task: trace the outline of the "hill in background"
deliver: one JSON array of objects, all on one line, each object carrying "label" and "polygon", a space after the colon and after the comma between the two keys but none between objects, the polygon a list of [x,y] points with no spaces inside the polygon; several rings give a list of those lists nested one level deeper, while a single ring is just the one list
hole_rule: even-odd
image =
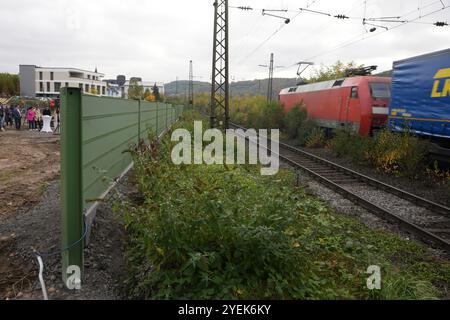
[{"label": "hill in background", "polygon": [[[266,95],[268,87],[268,79],[262,79],[259,80],[232,82],[230,86],[231,96],[253,95]],[[189,81],[185,80],[181,80],[176,82],[176,81],[165,84],[165,92],[167,96],[180,95],[187,95],[188,89]],[[297,81],[295,78],[275,78],[273,81],[273,96],[276,97],[282,89],[296,85]],[[194,94],[211,93],[211,84],[208,82],[194,81]]]},{"label": "hill in background", "polygon": [[[232,82],[230,89],[232,96],[255,95],[261,95],[266,96],[268,87],[268,79],[255,79],[257,80],[247,81]],[[177,95],[183,96],[188,94],[188,89],[189,81],[185,80],[178,81],[175,81],[165,84],[165,92],[167,96],[172,96]],[[292,87],[297,85],[297,78],[273,78],[273,97],[277,97],[280,91],[285,88]],[[200,94],[205,93],[210,94],[211,86],[209,82],[194,81],[194,94]],[[392,77],[392,70],[382,72],[374,75],[378,76],[387,77]]]}]

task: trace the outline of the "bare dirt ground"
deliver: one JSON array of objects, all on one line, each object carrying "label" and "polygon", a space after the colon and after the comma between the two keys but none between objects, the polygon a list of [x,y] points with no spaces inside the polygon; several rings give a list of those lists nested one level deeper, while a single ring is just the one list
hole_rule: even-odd
[{"label": "bare dirt ground", "polygon": [[[95,221],[91,228],[90,242],[85,249],[85,267],[82,289],[78,291],[66,290],[61,279],[60,233],[59,146],[59,137],[35,132],[23,131],[19,132],[11,130],[0,134],[1,145],[9,152],[0,154],[0,280],[0,299],[36,300],[44,298],[38,279],[38,265],[35,251],[43,253],[56,252],[53,256],[44,258],[44,274],[49,300],[77,300],[120,299],[121,276],[123,269],[123,257],[125,234],[121,216],[113,212],[111,206],[114,202],[114,194],[98,207]],[[134,182],[128,183],[127,176],[116,189],[120,193],[134,192]]]},{"label": "bare dirt ground", "polygon": [[51,134],[45,134],[34,131],[21,130],[23,131],[9,130],[0,134],[0,221],[14,214],[19,209],[29,208],[34,205],[42,194],[49,182],[55,180],[59,175],[59,136]]},{"label": "bare dirt ground", "polygon": [[[8,219],[12,219],[19,214],[32,208],[39,200],[47,186],[59,177],[59,136],[51,134],[45,134],[34,131],[9,129],[5,132],[0,132],[0,226],[4,225]],[[20,295],[24,286],[29,285],[28,277],[32,274],[32,270],[16,259],[17,254],[16,250],[17,233],[13,230],[9,232],[0,232],[0,299],[7,297],[5,291],[11,291],[11,295]]]}]

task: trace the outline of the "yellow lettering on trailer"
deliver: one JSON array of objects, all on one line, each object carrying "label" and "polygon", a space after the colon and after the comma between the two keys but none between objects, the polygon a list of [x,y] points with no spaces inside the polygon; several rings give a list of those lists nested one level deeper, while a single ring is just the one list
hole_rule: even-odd
[{"label": "yellow lettering on trailer", "polygon": [[442,94],[443,97],[450,96],[450,79],[447,79],[445,83],[444,88]]},{"label": "yellow lettering on trailer", "polygon": [[431,97],[434,98],[438,98],[442,96],[441,92],[438,91],[440,82],[439,80],[436,80],[434,83],[433,89]]},{"label": "yellow lettering on trailer", "polygon": [[[446,69],[442,69],[437,72],[434,78],[435,79],[432,91],[431,97],[434,98],[438,98],[450,96],[450,68],[444,68]],[[440,84],[443,79],[446,79],[442,91],[439,91]]]}]

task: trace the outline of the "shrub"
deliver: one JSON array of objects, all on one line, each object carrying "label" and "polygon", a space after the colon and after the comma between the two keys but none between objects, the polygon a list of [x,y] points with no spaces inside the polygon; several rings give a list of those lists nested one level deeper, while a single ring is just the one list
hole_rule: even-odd
[{"label": "shrub", "polygon": [[351,133],[343,129],[339,129],[334,132],[334,137],[329,141],[328,145],[335,155],[340,156],[347,156],[351,158],[354,162],[359,163],[365,163],[370,160],[370,151],[372,147],[372,139],[369,137],[364,137],[357,135]]},{"label": "shrub", "polygon": [[314,121],[310,119],[305,119],[307,120],[303,121],[298,129],[298,133],[297,142],[300,146],[306,146],[308,139],[310,135],[317,127]]},{"label": "shrub", "polygon": [[364,137],[341,130],[335,131],[335,137],[330,141],[329,146],[334,153],[338,156],[347,156],[356,162],[369,162],[377,169],[386,173],[389,173],[414,177],[425,169],[426,151],[426,145],[418,138],[405,133],[401,134],[397,134],[390,132],[387,128],[374,137]]},{"label": "shrub", "polygon": [[315,127],[309,134],[306,140],[306,142],[305,146],[309,148],[315,148],[322,147],[325,143],[326,138],[325,135],[325,131],[319,127]]},{"label": "shrub", "polygon": [[264,107],[262,115],[262,119],[260,128],[265,129],[275,129],[284,130],[284,120],[285,114],[283,106],[280,103],[274,102],[270,103],[267,103]]},{"label": "shrub", "polygon": [[295,209],[295,202],[287,201],[284,195],[291,189],[285,182],[272,185],[268,179],[255,176],[244,169],[234,168],[227,170],[220,166],[203,166],[179,167],[170,165],[163,155],[168,151],[164,146],[156,162],[155,154],[148,150],[137,155],[136,162],[140,188],[146,199],[145,207],[127,210],[125,219],[127,228],[131,235],[127,258],[130,276],[127,281],[128,295],[134,298],[173,299],[234,299],[238,298],[271,299],[304,298],[310,295],[311,286],[304,286],[311,274],[308,260],[299,249],[300,243],[297,232],[291,226],[301,226],[302,216],[291,212]]},{"label": "shrub", "polygon": [[425,165],[426,147],[420,139],[407,133],[397,134],[390,132],[387,128],[379,133],[375,138],[375,142],[372,149],[370,158],[375,167],[387,173],[401,174],[409,176],[416,176],[417,174],[425,169]]},{"label": "shrub", "polygon": [[288,112],[285,117],[285,124],[286,132],[288,135],[290,139],[297,139],[299,135],[299,129],[303,123],[307,120],[307,112],[305,108],[304,108],[302,104],[298,104],[300,105],[297,105]]},{"label": "shrub", "polygon": [[[277,177],[264,177],[248,166],[174,166],[170,160],[171,143],[166,139],[158,147],[153,142],[151,148],[141,148],[134,151],[135,174],[144,202],[135,203],[117,202],[115,207],[123,212],[129,239],[126,249],[126,271],[125,288],[127,297],[133,299],[380,299],[437,298],[440,294],[432,282],[449,283],[450,267],[443,263],[431,263],[430,256],[424,247],[388,234],[368,229],[361,224],[332,212],[326,205],[293,187],[295,179],[291,173],[281,170]],[[383,271],[382,290],[374,294],[366,288],[367,270],[368,265],[379,265]],[[193,121],[192,117],[188,115],[184,118]],[[186,126],[192,130],[192,122]],[[397,266],[395,256],[400,258]]]}]

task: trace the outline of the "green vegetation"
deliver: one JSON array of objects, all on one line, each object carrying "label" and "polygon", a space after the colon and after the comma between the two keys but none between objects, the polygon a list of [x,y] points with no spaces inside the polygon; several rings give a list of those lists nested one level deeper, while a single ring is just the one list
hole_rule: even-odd
[{"label": "green vegetation", "polygon": [[145,98],[144,95],[144,89],[142,85],[140,85],[138,80],[136,79],[131,79],[130,82],[128,93],[128,98],[130,99],[141,100]]},{"label": "green vegetation", "polygon": [[14,96],[19,95],[19,77],[20,76],[11,74],[5,73],[0,73],[0,96]]},{"label": "green vegetation", "polygon": [[426,146],[422,140],[407,133],[399,134],[392,133],[387,129],[385,129],[373,137],[363,137],[340,130],[336,132],[335,137],[330,141],[329,146],[334,153],[339,156],[349,156],[354,161],[358,163],[369,163],[377,169],[386,173],[415,177],[419,174],[424,172],[426,167]]},{"label": "green vegetation", "polygon": [[[370,230],[358,222],[335,213],[322,202],[306,194],[304,190],[294,187],[294,175],[287,171],[282,171],[275,177],[262,177],[254,166],[174,166],[169,158],[173,143],[166,139],[160,144],[134,152],[135,175],[143,201],[139,203],[119,201],[115,208],[123,212],[129,239],[126,255],[127,278],[126,283],[126,296],[135,299],[425,299],[447,298],[450,275],[450,264],[436,261],[424,246],[382,232]],[[366,269],[372,265],[379,265],[382,271],[382,290],[370,292],[366,286]],[[192,118],[179,125],[193,130]]]},{"label": "green vegetation", "polygon": [[361,68],[365,65],[358,65],[354,62],[344,63],[338,60],[334,65],[326,66],[322,65],[319,70],[315,70],[311,76],[311,78],[307,80],[308,83],[312,83],[330,80],[333,80],[345,77],[345,73],[347,69]]},{"label": "green vegetation", "polygon": [[[325,142],[325,132],[317,127],[314,121],[308,119],[306,109],[300,103],[287,113],[285,113],[283,106],[276,102],[268,103],[266,97],[260,96],[243,96],[231,98],[230,107],[230,117],[233,122],[255,129],[280,129],[288,139],[296,141],[298,145],[304,146],[309,145],[313,147],[323,146]],[[197,109],[208,113],[209,95],[198,95],[195,100],[195,105]]]}]

